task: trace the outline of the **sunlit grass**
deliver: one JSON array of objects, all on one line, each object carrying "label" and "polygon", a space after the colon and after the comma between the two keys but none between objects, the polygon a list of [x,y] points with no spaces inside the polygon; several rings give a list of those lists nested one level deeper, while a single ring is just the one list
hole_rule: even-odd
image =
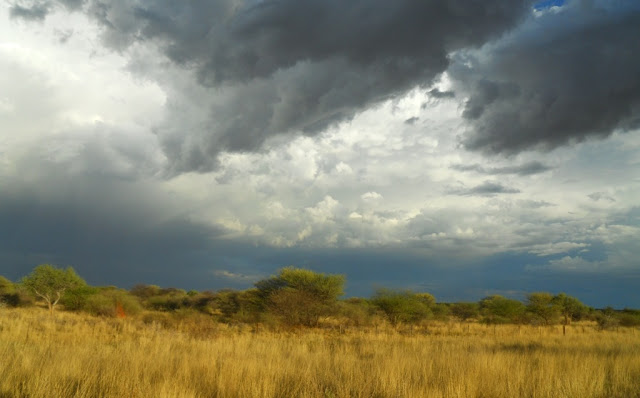
[{"label": "sunlit grass", "polygon": [[0,397],[392,397],[640,397],[640,331],[626,328],[615,331],[598,331],[591,325],[570,326],[564,338],[560,328],[466,325],[455,323],[433,323],[422,328],[396,330],[387,326],[367,329],[349,329],[342,333],[337,328],[280,332],[261,330],[255,332],[249,326],[233,327],[205,321],[163,326],[138,319],[106,319],[61,312],[52,318],[40,308],[25,309],[0,309]]}]

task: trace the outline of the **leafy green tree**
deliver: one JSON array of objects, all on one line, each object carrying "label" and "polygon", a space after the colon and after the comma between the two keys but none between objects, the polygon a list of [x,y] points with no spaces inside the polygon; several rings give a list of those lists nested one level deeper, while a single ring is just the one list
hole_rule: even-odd
[{"label": "leafy green tree", "polygon": [[87,284],[80,276],[79,277],[71,267],[64,269],[57,268],[49,264],[41,264],[34,268],[32,272],[21,280],[21,284],[33,292],[37,296],[45,300],[48,306],[50,314],[52,315],[55,307],[63,296],[66,291]]},{"label": "leafy green tree", "polygon": [[13,305],[12,298],[15,294],[15,288],[12,282],[6,278],[0,275],[0,306],[7,304]]},{"label": "leafy green tree", "polygon": [[600,330],[605,330],[619,327],[620,321],[617,316],[615,309],[609,306],[602,310],[597,312],[595,318],[597,323]]},{"label": "leafy green tree", "polygon": [[88,297],[81,309],[93,315],[108,317],[123,317],[138,314],[142,309],[140,302],[138,297],[133,295],[126,290],[113,287],[104,287],[100,288],[96,288],[96,293]]},{"label": "leafy green tree", "polygon": [[635,327],[640,326],[640,310],[625,308],[618,316],[621,326],[631,327]]},{"label": "leafy green tree", "polygon": [[337,299],[343,294],[345,279],[344,275],[327,275],[309,270],[292,267],[287,267],[279,270],[278,275],[260,281],[255,284],[262,306],[278,316],[287,324],[294,325],[315,326],[321,317],[336,312]]},{"label": "leafy green tree", "polygon": [[479,314],[479,304],[472,302],[458,302],[460,303],[455,303],[450,306],[450,313],[455,317],[461,321],[459,322],[465,322],[470,319],[476,318]]},{"label": "leafy green tree", "polygon": [[515,323],[520,321],[525,311],[525,307],[523,303],[517,300],[506,298],[500,295],[493,295],[483,298],[479,303],[479,307],[480,311],[483,316],[483,321],[490,324]]},{"label": "leafy green tree", "polygon": [[80,311],[85,309],[87,303],[91,297],[99,292],[98,288],[87,285],[81,285],[67,290],[60,300],[60,304],[62,304],[65,310],[74,311]]},{"label": "leafy green tree", "polygon": [[240,291],[229,289],[223,289],[214,294],[212,302],[212,306],[220,316],[220,319],[225,322],[246,322],[251,323],[260,321],[260,311],[259,300],[256,289],[251,289]]},{"label": "leafy green tree", "polygon": [[[382,288],[377,290],[371,301],[376,306],[384,313],[391,324],[395,326],[403,322],[409,323],[418,321],[429,318],[432,314],[430,303],[435,303],[435,300],[424,300],[424,294],[416,294],[409,290],[394,290]],[[429,294],[430,298],[434,297]]]},{"label": "leafy green tree", "polygon": [[545,325],[550,325],[556,322],[561,310],[558,304],[554,301],[554,297],[550,293],[544,292],[536,292],[528,295],[527,298],[527,311],[532,314]]},{"label": "leafy green tree", "polygon": [[551,304],[557,307],[561,316],[563,317],[563,335],[566,335],[566,326],[570,324],[572,320],[581,318],[587,311],[587,307],[576,298],[569,296],[564,293],[561,293],[554,296],[551,301]]},{"label": "leafy green tree", "polygon": [[361,326],[371,325],[373,321],[377,308],[368,300],[363,298],[352,297],[340,302],[339,303],[339,314],[346,320],[346,324],[358,327]]},{"label": "leafy green tree", "polygon": [[3,276],[0,276],[0,294],[12,293],[15,289],[12,282]]},{"label": "leafy green tree", "polygon": [[138,297],[143,300],[149,299],[149,298],[160,295],[162,290],[159,286],[155,285],[137,284],[130,289],[131,294]]}]

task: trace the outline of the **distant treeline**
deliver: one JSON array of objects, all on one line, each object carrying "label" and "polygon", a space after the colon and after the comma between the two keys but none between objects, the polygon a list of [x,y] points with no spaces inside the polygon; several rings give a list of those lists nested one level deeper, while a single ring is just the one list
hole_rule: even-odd
[{"label": "distant treeline", "polygon": [[385,322],[395,326],[402,324],[423,325],[432,320],[501,324],[568,325],[575,321],[586,320],[595,321],[601,329],[623,326],[628,327],[640,326],[640,310],[630,309],[616,310],[612,308],[596,309],[586,306],[577,299],[563,293],[555,294],[540,292],[528,294],[525,302],[496,295],[488,296],[477,302],[439,303],[430,293],[379,288],[371,298],[350,298],[342,300],[345,276],[319,273],[309,270],[290,267],[283,268],[275,275],[255,283],[255,287],[247,290],[192,291],[141,284],[127,290],[114,287],[96,287],[88,285],[72,268],[62,269],[43,263],[15,284],[0,275],[0,306],[18,307],[35,305],[38,300],[45,301],[52,315],[59,304],[67,311],[82,311],[96,316],[117,317],[140,315],[152,321],[155,313],[166,312],[210,317],[225,323],[236,323],[316,327],[325,319],[330,318],[344,326],[372,326]]}]

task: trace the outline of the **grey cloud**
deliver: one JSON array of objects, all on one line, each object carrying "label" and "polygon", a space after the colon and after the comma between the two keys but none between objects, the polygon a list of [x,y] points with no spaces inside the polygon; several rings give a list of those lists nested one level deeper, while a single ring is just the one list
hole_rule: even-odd
[{"label": "grey cloud", "polygon": [[71,28],[66,30],[57,30],[56,29],[55,34],[61,44],[63,44],[67,43],[72,36],[73,36],[74,32]]},{"label": "grey cloud", "polygon": [[546,207],[555,206],[554,204],[543,200],[519,200],[517,203],[519,207],[533,209],[538,209]]},{"label": "grey cloud", "polygon": [[434,88],[428,92],[429,96],[440,99],[445,98],[455,98],[455,93],[452,91],[442,91],[436,88]]},{"label": "grey cloud", "polygon": [[551,167],[537,161],[532,161],[520,165],[499,167],[485,167],[479,164],[465,165],[455,165],[451,166],[452,169],[460,171],[473,171],[481,174],[496,175],[506,175],[513,174],[521,176],[524,176],[543,173],[552,169]]},{"label": "grey cloud", "polygon": [[559,146],[592,138],[603,138],[618,130],[625,131],[640,127],[640,40],[640,8],[637,2],[631,0],[615,2],[574,0],[564,6],[560,12],[533,17],[514,33],[505,36],[495,44],[488,45],[478,52],[459,53],[449,72],[457,89],[469,96],[462,116],[470,123],[470,130],[463,136],[463,145],[468,149],[491,153],[511,154],[530,149],[549,150]]},{"label": "grey cloud", "polygon": [[595,201],[599,201],[602,200],[611,202],[615,202],[616,200],[610,195],[605,192],[595,192],[586,196]]},{"label": "grey cloud", "polygon": [[500,183],[489,181],[485,181],[485,182],[477,186],[470,188],[457,188],[451,189],[447,192],[450,194],[465,196],[492,196],[498,194],[512,194],[521,192],[520,190],[504,186]]},{"label": "grey cloud", "polygon": [[17,2],[11,5],[10,10],[10,17],[22,19],[30,21],[43,21],[55,7],[58,3],[69,10],[77,10],[82,8],[86,0],[26,0]]},{"label": "grey cloud", "polygon": [[410,125],[414,125],[418,120],[419,122],[419,117],[412,117],[410,118],[405,120],[404,123]]},{"label": "grey cloud", "polygon": [[165,285],[185,279],[194,284],[193,271],[207,263],[207,256],[211,256],[212,242],[227,232],[222,228],[201,224],[181,215],[169,202],[165,193],[139,181],[134,183],[106,177],[90,176],[69,176],[51,172],[30,185],[21,181],[3,181],[3,189],[0,193],[0,253],[6,261],[4,271],[18,277],[26,274],[34,266],[41,262],[49,262],[61,265],[72,265],[83,277],[101,284],[114,283],[126,288],[136,282],[158,283],[161,278]]},{"label": "grey cloud", "polygon": [[13,18],[22,19],[30,21],[41,21],[45,19],[49,12],[51,5],[47,2],[34,2],[34,3],[24,6],[17,4],[13,4],[10,8],[10,17]]},{"label": "grey cloud", "polygon": [[271,137],[284,134],[316,134],[335,122],[349,119],[368,106],[401,94],[416,86],[428,87],[449,65],[448,53],[465,47],[478,46],[510,29],[531,10],[529,0],[468,2],[439,0],[421,1],[413,0],[385,1],[289,0],[277,1],[223,0],[208,2],[132,1],[128,3],[109,1],[90,0],[83,9],[103,27],[103,42],[115,50],[124,50],[135,44],[158,49],[172,64],[193,75],[204,90],[192,100],[201,106],[201,120],[185,122],[179,111],[182,97],[194,96],[189,84],[163,76],[161,84],[176,95],[167,102],[175,105],[175,113],[170,110],[166,125],[159,126],[158,132],[174,173],[211,170],[217,166],[216,156],[223,151],[257,151]]}]

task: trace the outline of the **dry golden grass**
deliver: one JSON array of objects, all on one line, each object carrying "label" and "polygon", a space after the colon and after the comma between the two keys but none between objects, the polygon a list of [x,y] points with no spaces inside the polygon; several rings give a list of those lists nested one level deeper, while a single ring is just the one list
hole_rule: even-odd
[{"label": "dry golden grass", "polygon": [[634,329],[600,332],[588,325],[570,327],[565,338],[559,329],[509,326],[489,327],[478,325],[439,324],[429,326],[427,335],[422,329],[400,333],[388,328],[349,330],[343,334],[332,331],[304,331],[284,333],[258,332],[213,324],[195,327],[164,328],[155,323],[146,324],[140,319],[102,319],[61,312],[52,320],[44,310],[34,309],[0,309],[0,397],[387,397],[640,397],[640,332]]}]

